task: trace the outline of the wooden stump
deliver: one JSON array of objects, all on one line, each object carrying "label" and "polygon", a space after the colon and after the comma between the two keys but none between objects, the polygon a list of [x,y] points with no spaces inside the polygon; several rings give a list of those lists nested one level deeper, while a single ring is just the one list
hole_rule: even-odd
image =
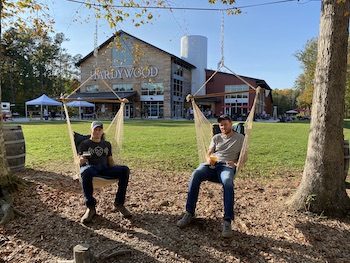
[{"label": "wooden stump", "polygon": [[109,251],[110,250],[106,250],[95,256],[94,256],[89,244],[81,244],[77,245],[73,248],[74,258],[73,260],[58,260],[58,263],[95,263],[110,257],[114,256],[127,254],[131,253],[131,251],[126,249],[124,250],[118,250],[109,254],[105,256],[102,255]]},{"label": "wooden stump", "polygon": [[94,261],[93,253],[92,252],[90,248],[89,244],[78,244],[80,245],[76,245],[73,250],[74,252],[74,257],[75,263],[93,263]]}]

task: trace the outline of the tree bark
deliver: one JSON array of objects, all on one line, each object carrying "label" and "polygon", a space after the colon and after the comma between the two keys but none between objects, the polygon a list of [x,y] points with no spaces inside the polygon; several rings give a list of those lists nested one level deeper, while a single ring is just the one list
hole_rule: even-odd
[{"label": "tree bark", "polygon": [[318,38],[318,50],[311,120],[306,161],[301,182],[296,192],[288,203],[298,210],[306,209],[312,212],[319,213],[323,213],[327,215],[341,215],[349,212],[350,204],[350,200],[346,192],[343,176],[344,170],[343,145],[344,141],[343,128],[345,87],[346,81],[347,57],[347,49],[349,33],[349,0],[340,2],[337,0],[323,0],[322,2],[319,37]]}]

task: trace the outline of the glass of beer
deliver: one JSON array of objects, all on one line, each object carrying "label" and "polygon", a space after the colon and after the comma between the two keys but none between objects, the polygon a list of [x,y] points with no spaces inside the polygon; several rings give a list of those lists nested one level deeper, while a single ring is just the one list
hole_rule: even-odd
[{"label": "glass of beer", "polygon": [[83,157],[88,159],[89,158],[91,157],[91,153],[88,151],[84,151],[82,154]]},{"label": "glass of beer", "polygon": [[[210,158],[211,161],[216,163],[218,160],[217,156],[215,155],[211,155]],[[210,165],[209,167],[213,169],[215,168],[215,165]]]}]

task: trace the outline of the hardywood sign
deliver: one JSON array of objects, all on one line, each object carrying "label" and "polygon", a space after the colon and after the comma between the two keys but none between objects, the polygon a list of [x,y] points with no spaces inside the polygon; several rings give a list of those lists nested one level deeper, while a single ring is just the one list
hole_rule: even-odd
[{"label": "hardywood sign", "polygon": [[127,78],[154,77],[158,75],[159,71],[157,67],[149,66],[145,67],[122,67],[110,69],[94,71],[95,70],[91,70],[90,75],[91,78],[95,80],[102,79],[118,79]]}]

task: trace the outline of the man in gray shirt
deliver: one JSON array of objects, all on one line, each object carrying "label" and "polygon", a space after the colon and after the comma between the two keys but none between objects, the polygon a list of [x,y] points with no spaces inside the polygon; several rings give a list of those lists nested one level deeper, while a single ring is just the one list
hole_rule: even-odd
[{"label": "man in gray shirt", "polygon": [[218,119],[218,121],[221,133],[213,136],[206,155],[206,163],[202,163],[192,174],[188,188],[188,192],[186,206],[186,211],[183,217],[177,223],[178,227],[183,228],[191,223],[195,215],[196,203],[197,203],[200,185],[203,181],[211,181],[223,184],[224,206],[224,213],[222,233],[222,237],[232,237],[233,233],[232,234],[231,222],[234,218],[234,214],[233,210],[234,204],[234,176],[236,171],[236,167],[244,139],[244,135],[237,133],[232,130],[232,122],[230,117],[226,115],[221,115]]}]

